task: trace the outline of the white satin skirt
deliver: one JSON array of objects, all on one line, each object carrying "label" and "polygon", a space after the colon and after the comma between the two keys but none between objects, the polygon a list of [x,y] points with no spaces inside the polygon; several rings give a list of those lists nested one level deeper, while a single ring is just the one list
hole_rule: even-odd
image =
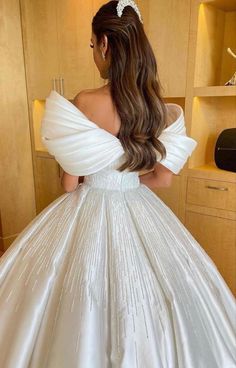
[{"label": "white satin skirt", "polygon": [[49,205],[26,227],[0,259],[0,368],[236,368],[236,301],[214,263],[196,240],[164,202],[145,185],[137,183],[119,190],[114,187],[108,191],[87,178],[73,193],[65,193]]}]

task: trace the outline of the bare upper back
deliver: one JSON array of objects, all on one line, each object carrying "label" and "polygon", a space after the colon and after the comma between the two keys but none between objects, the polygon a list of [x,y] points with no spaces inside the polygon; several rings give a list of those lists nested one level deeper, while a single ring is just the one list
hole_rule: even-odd
[{"label": "bare upper back", "polygon": [[[113,103],[109,89],[107,86],[106,86],[95,89],[87,89],[80,92],[76,95],[73,102],[86,116],[90,120],[95,123],[101,128],[106,130],[110,133],[117,137],[120,129],[121,123],[120,118]],[[167,118],[167,125],[174,123],[179,116],[180,110],[178,105],[172,104],[166,105],[168,111]]]},{"label": "bare upper back", "polygon": [[105,86],[100,88],[83,90],[75,96],[73,103],[85,114],[88,119],[95,123],[101,128],[106,130],[117,137],[119,132],[121,123],[120,118],[113,103],[110,93],[109,89]]}]

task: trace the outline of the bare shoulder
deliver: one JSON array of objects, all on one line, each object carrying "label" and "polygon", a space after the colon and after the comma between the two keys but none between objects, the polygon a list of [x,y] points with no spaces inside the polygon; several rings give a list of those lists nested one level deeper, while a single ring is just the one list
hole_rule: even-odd
[{"label": "bare shoulder", "polygon": [[88,89],[84,90],[82,90],[76,94],[72,102],[76,106],[80,109],[83,109],[86,104],[88,98],[92,92],[94,90]]},{"label": "bare shoulder", "polygon": [[83,90],[76,94],[76,95],[73,100],[73,104],[85,113],[89,111],[88,109],[95,105],[97,103],[95,102],[101,103],[105,96],[103,89],[103,87],[99,87],[101,88],[91,89],[87,89]]},{"label": "bare shoulder", "polygon": [[91,89],[87,89],[83,90],[76,94],[75,98],[74,96],[74,101],[77,102],[77,101],[79,102],[83,100],[95,98],[93,97],[99,97],[106,96],[104,95],[108,93],[105,93],[104,87],[98,87],[100,88]]},{"label": "bare shoulder", "polygon": [[[89,119],[96,122],[99,126],[106,129],[113,133],[114,127],[110,127],[110,121],[114,119],[109,118],[113,114],[113,106],[111,96],[109,91],[104,87],[93,89],[88,89],[80,91],[74,98],[73,102],[76,107]],[[117,129],[115,126],[115,134],[116,134]]]}]

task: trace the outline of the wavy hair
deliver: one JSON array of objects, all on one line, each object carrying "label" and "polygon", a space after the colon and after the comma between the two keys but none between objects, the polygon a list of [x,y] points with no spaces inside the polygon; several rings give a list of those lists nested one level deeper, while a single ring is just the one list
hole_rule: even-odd
[{"label": "wavy hair", "polygon": [[138,171],[146,169],[152,169],[157,161],[157,151],[161,154],[161,159],[166,157],[166,148],[158,138],[162,131],[167,125],[167,111],[161,93],[161,85],[159,79],[157,68],[157,64],[154,53],[137,14],[131,6],[126,6],[121,17],[118,17],[116,8],[118,1],[112,0],[101,6],[93,18],[92,23],[92,31],[96,36],[98,46],[104,34],[108,39],[108,51],[110,51],[111,59],[108,72],[108,78],[110,86],[111,96],[121,120],[121,125],[118,137],[124,149],[126,161],[117,169],[121,171],[127,168],[131,171]]}]

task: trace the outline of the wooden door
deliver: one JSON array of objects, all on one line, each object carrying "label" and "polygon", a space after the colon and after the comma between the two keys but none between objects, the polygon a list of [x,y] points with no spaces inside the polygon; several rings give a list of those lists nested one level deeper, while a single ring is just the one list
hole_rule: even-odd
[{"label": "wooden door", "polygon": [[236,297],[236,267],[235,263],[236,255],[236,221],[230,219],[218,217],[200,213],[190,211],[186,211],[186,223],[185,225],[212,259],[216,265],[226,282]]},{"label": "wooden door", "polygon": [[173,175],[173,178],[171,186],[167,188],[163,188],[153,189],[153,192],[171,209],[180,220],[181,220],[180,215],[181,192],[181,179],[179,175]]},{"label": "wooden door", "polygon": [[144,13],[145,17],[148,21],[148,36],[157,59],[159,75],[164,89],[164,96],[173,97],[184,97],[186,92],[187,57],[188,51],[189,28],[190,16],[190,0],[148,0],[146,5],[149,11],[148,15]]},{"label": "wooden door", "polygon": [[36,201],[37,213],[39,213],[53,201],[61,195],[65,193],[61,185],[61,172],[59,164],[52,158],[36,156],[36,174],[35,178],[36,182]]},{"label": "wooden door", "polygon": [[[57,21],[57,14],[56,10],[58,6],[58,2],[55,0],[21,0],[22,25],[25,51],[25,60],[27,73],[28,91],[29,98],[32,100],[37,99],[44,99],[48,96],[50,91],[53,87],[53,78],[59,78],[59,55],[58,44]],[[56,88],[59,90],[58,82]]]},{"label": "wooden door", "polygon": [[0,42],[0,109],[1,113],[0,120],[1,131],[0,136],[0,158],[1,156],[0,168],[0,242],[2,250],[6,250],[11,244],[16,237],[35,216],[35,200],[33,170],[29,123],[25,77],[24,60],[20,16],[19,2],[16,0],[2,0],[0,4],[1,23]]},{"label": "wooden door", "polygon": [[92,1],[76,0],[58,0],[57,5],[58,35],[60,75],[64,80],[64,96],[69,99],[72,99],[80,91],[84,89],[90,89],[94,87],[94,70],[93,51],[90,47],[92,12]]}]

